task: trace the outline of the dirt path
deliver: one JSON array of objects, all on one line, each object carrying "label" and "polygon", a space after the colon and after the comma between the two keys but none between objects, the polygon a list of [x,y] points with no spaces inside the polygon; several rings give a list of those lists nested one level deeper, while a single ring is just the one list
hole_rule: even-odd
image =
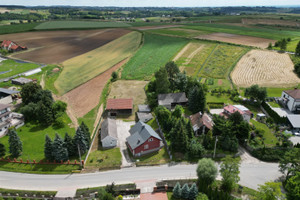
[{"label": "dirt path", "polygon": [[186,51],[189,47],[190,47],[191,43],[188,43],[176,56],[173,60],[173,61],[177,61]]},{"label": "dirt path", "polygon": [[197,53],[202,50],[204,46],[202,45],[195,50],[195,51],[190,54],[186,60],[186,63],[185,61],[184,65],[188,65]]}]

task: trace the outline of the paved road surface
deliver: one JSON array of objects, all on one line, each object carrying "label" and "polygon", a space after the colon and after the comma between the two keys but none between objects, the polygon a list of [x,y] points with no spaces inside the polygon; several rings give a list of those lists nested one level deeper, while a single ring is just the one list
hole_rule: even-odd
[{"label": "paved road surface", "polygon": [[[70,190],[79,188],[83,188],[101,186],[114,182],[118,184],[141,181],[167,179],[190,178],[196,178],[196,165],[183,165],[179,164],[179,165],[170,166],[166,165],[154,167],[141,167],[125,168],[118,170],[85,174],[59,175],[48,175],[26,174],[0,171],[0,188],[27,190],[47,190],[51,191],[64,190]],[[267,163],[261,162],[259,163],[242,163],[240,169],[240,184],[244,185],[251,188],[256,189],[259,184],[263,184],[267,181],[271,181],[276,179],[281,175],[278,170],[278,164],[274,163]]]}]

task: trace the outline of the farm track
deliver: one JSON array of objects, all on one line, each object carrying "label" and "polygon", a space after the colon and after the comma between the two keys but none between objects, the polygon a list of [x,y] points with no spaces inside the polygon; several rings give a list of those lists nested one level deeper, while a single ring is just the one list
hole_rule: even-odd
[{"label": "farm track", "polygon": [[199,46],[194,52],[193,52],[188,56],[185,63],[184,64],[184,65],[188,65],[194,57],[196,54],[197,56],[197,53],[201,51],[204,47],[204,45]]},{"label": "farm track", "polygon": [[173,60],[174,62],[178,60],[187,50],[191,45],[191,43],[188,43],[175,57]]}]

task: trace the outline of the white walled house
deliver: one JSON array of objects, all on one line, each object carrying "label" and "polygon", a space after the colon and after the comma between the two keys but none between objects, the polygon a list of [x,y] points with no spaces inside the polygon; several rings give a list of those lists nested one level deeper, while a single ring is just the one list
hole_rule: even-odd
[{"label": "white walled house", "polygon": [[287,90],[282,92],[282,97],[281,95],[282,102],[288,109],[290,111],[296,113],[300,112],[300,89],[294,89],[292,90]]},{"label": "white walled house", "polygon": [[100,135],[101,133],[101,139],[102,147],[105,148],[113,148],[117,146],[118,138],[117,133],[117,129],[116,120],[114,119],[108,118],[104,120],[101,126]]},{"label": "white walled house", "polygon": [[4,136],[8,133],[8,128],[14,126],[16,127],[14,128],[18,128],[24,125],[23,115],[18,113],[11,112],[10,105],[4,104],[0,104],[0,138]]}]

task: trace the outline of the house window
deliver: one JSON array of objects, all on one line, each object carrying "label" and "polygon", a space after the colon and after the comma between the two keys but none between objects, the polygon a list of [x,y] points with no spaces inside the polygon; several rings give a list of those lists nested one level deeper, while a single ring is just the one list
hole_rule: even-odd
[{"label": "house window", "polygon": [[149,145],[147,144],[145,145],[144,146],[145,151],[147,149],[149,149]]},{"label": "house window", "polygon": [[149,142],[152,142],[153,140],[153,138],[151,138],[150,137]]}]

